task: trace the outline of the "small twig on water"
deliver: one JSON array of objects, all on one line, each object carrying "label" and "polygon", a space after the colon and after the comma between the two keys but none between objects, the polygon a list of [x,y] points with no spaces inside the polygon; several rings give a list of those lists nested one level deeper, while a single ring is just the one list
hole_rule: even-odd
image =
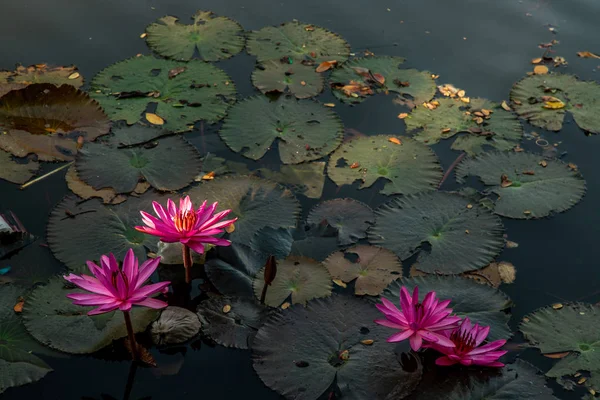
[{"label": "small twig on water", "polygon": [[453,170],[463,159],[466,155],[466,153],[462,152],[457,158],[449,167],[445,173],[443,177],[438,186],[438,189],[442,186],[445,181],[449,176]]},{"label": "small twig on water", "polygon": [[28,182],[20,186],[21,191],[22,190],[33,184],[38,182],[56,173],[57,172],[70,166],[75,162],[73,161],[59,167],[58,168],[47,173]]}]

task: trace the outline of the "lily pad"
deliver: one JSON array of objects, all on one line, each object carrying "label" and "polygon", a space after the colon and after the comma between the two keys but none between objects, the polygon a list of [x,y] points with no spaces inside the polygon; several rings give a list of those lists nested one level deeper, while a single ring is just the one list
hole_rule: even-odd
[{"label": "lily pad", "polygon": [[19,160],[15,160],[11,154],[4,151],[0,150],[0,179],[3,179],[13,183],[22,184],[26,182],[35,175],[39,168],[39,164],[38,162],[27,159],[22,162]]},{"label": "lily pad", "polygon": [[[85,314],[95,307],[85,307],[73,305],[71,300],[65,296],[70,293],[84,293],[78,289],[71,289],[65,286],[66,283],[62,277],[52,278],[49,283],[34,290],[25,303],[23,310],[23,318],[25,326],[30,334],[41,343],[54,349],[69,353],[78,354],[92,353],[110,345],[112,341],[127,336],[127,331],[122,313],[118,311],[91,317]],[[153,309],[137,307],[131,310],[131,316],[134,332],[144,331],[152,321],[158,317],[158,311]]]},{"label": "lily pad", "polygon": [[[361,182],[360,189],[372,186],[380,178],[387,181],[380,193],[388,195],[395,194],[410,194],[437,189],[438,184],[442,177],[442,171],[436,156],[428,147],[408,138],[397,138],[387,135],[358,137],[344,144],[330,156],[327,172],[330,178],[338,185],[351,184],[358,180]],[[393,143],[389,139],[398,139],[402,144]]]},{"label": "lily pad", "polygon": [[219,296],[202,302],[198,307],[197,313],[203,325],[202,332],[220,345],[242,349],[249,349],[253,339],[267,314],[267,307],[260,304],[251,298],[246,298]]},{"label": "lily pad", "polygon": [[[252,75],[252,81],[255,87],[259,89],[262,93],[278,92],[283,93],[289,92],[297,98],[302,99],[309,98],[317,95],[323,91],[323,79],[322,75],[316,72],[314,65],[304,65],[298,60],[289,59],[285,57],[283,59],[269,60],[259,65]],[[288,60],[292,61],[291,64]]]},{"label": "lily pad", "polygon": [[119,148],[135,146],[144,144],[144,145],[166,136],[173,136],[173,133],[170,132],[157,126],[146,126],[139,124],[129,126],[125,124],[118,124],[118,126],[113,126],[112,131],[113,135],[102,138],[108,143]]},{"label": "lily pad", "polygon": [[410,116],[404,119],[408,131],[415,131],[414,139],[430,145],[438,143],[441,139],[448,139],[460,133],[466,133],[457,138],[452,145],[452,149],[466,152],[471,155],[481,153],[488,147],[503,151],[513,149],[520,141],[523,134],[523,129],[516,115],[503,109],[499,104],[480,98],[473,98],[467,105],[458,99],[446,98],[436,99],[440,103],[436,108],[418,107],[411,112]]},{"label": "lily pad", "polygon": [[312,101],[298,101],[284,95],[274,102],[263,96],[255,96],[236,104],[230,111],[220,132],[220,136],[232,150],[254,160],[261,159],[277,140],[280,157],[284,164],[296,164],[321,158],[327,155],[336,149],[342,141],[343,135],[343,126],[341,120],[332,110]]},{"label": "lily pad", "polygon": [[271,255],[279,259],[285,259],[290,253],[293,241],[292,231],[290,229],[280,228],[276,229],[271,227],[264,227],[258,233],[257,231],[249,245],[251,249],[255,250],[267,255]]},{"label": "lily pad", "polygon": [[[309,258],[296,256],[291,256],[283,260],[277,260],[277,273],[275,279],[268,288],[265,300],[265,304],[274,307],[278,307],[291,296],[291,304],[305,304],[309,300],[316,298],[330,296],[332,288],[331,283],[331,278],[326,268],[318,262]],[[254,279],[254,292],[257,298],[260,298],[264,285],[264,269],[261,269]]]},{"label": "lily pad", "polygon": [[421,71],[414,69],[400,69],[399,65],[406,60],[400,57],[377,56],[354,59],[332,73],[330,80],[333,93],[338,99],[355,103],[361,102],[371,94],[382,93],[387,94],[391,92],[400,95],[399,101],[411,107],[427,102],[433,98],[436,92],[436,85],[431,73],[427,71]]},{"label": "lily pad", "polygon": [[321,161],[305,163],[294,165],[281,165],[278,172],[267,168],[261,168],[254,171],[259,173],[261,177],[283,184],[290,188],[296,194],[301,194],[309,198],[321,198],[325,182],[325,176],[324,171],[326,163]]},{"label": "lily pad", "polygon": [[591,373],[585,385],[599,392],[600,388],[600,308],[589,304],[575,303],[559,307],[545,307],[527,316],[520,325],[520,330],[531,344],[545,354],[569,352],[567,356],[561,359],[545,374],[549,377],[556,378],[559,383],[568,388],[572,387],[573,382],[564,376],[572,376],[581,370]]},{"label": "lily pad", "polygon": [[519,116],[528,120],[532,125],[558,132],[562,127],[564,118],[567,112],[571,113],[575,121],[580,128],[591,133],[600,133],[600,85],[594,81],[581,81],[573,75],[553,73],[545,75],[533,75],[525,78],[515,84],[510,95],[512,105]]},{"label": "lily pad", "polygon": [[[231,103],[235,100],[236,90],[231,80],[224,71],[210,64],[196,60],[185,63],[176,61],[159,59],[149,56],[141,56],[125,60],[108,67],[96,75],[91,82],[90,95],[100,103],[112,120],[125,120],[129,125],[137,123],[151,105],[157,105],[153,113],[164,120],[163,128],[175,132],[190,131],[193,127],[194,123],[201,120],[211,123],[215,123],[224,117]],[[173,77],[172,71],[181,71]],[[172,78],[168,78],[171,72]]]},{"label": "lily pad", "polygon": [[337,230],[338,242],[341,246],[349,245],[367,237],[366,231],[375,222],[375,217],[372,209],[363,203],[352,199],[333,199],[319,204],[312,209],[307,218],[307,223],[317,225],[321,224],[328,225]]},{"label": "lily pad", "polygon": [[197,11],[192,17],[193,23],[189,25],[178,23],[178,17],[168,16],[160,18],[146,28],[147,35],[146,39],[149,47],[163,57],[186,61],[191,60],[197,50],[201,59],[208,61],[215,61],[229,58],[241,51],[245,43],[242,27],[236,22],[226,17],[218,17],[210,11]]},{"label": "lily pad", "polygon": [[67,171],[65,178],[68,187],[71,191],[82,199],[101,198],[105,204],[118,204],[127,200],[127,196],[118,194],[111,188],[96,190],[85,182],[81,180],[73,164]]},{"label": "lily pad", "polygon": [[456,172],[458,182],[463,183],[468,175],[478,176],[485,185],[490,186],[485,192],[499,196],[495,203],[494,212],[505,217],[521,219],[541,218],[556,213],[565,211],[577,204],[585,194],[586,184],[581,174],[557,159],[545,160],[542,156],[523,152],[518,153],[512,152],[505,153],[495,152],[484,154],[476,158],[465,160],[458,165]]},{"label": "lily pad", "polygon": [[[358,400],[389,399],[400,399],[409,394],[419,382],[422,371],[420,362],[414,358],[410,366],[399,362],[394,351],[395,346],[384,339],[390,330],[375,324],[373,320],[378,318],[378,311],[371,303],[350,297],[337,295],[330,298],[310,301],[306,307],[298,306],[272,314],[258,331],[253,344],[254,369],[265,384],[288,399],[309,400],[320,398],[335,383],[345,399]],[[374,341],[370,346],[362,341]],[[413,356],[404,355],[405,360]],[[389,396],[391,392],[396,396]]]},{"label": "lily pad", "polygon": [[77,141],[80,136],[87,142],[92,141],[109,132],[110,124],[107,117],[97,103],[86,94],[69,85],[56,86],[48,83],[42,84],[32,84],[22,89],[12,91],[0,98],[0,130],[4,132],[0,137],[0,148],[18,157],[24,157],[31,153],[37,154],[40,161],[72,160],[77,152]]},{"label": "lily pad", "polygon": [[401,286],[405,286],[411,291],[418,286],[421,301],[429,291],[435,291],[439,299],[446,300],[451,299],[449,307],[453,309],[453,312],[462,317],[467,317],[483,326],[490,326],[491,328],[488,340],[507,339],[513,335],[507,323],[511,317],[507,312],[510,308],[512,303],[508,296],[501,291],[486,285],[479,284],[471,279],[455,276],[429,276],[406,278],[392,282],[381,295],[395,304],[399,303],[400,290]]},{"label": "lily pad", "polygon": [[24,86],[36,83],[50,83],[59,86],[65,84],[80,88],[83,84],[83,78],[76,66],[48,66],[46,63],[27,66],[18,65],[14,71],[0,71],[0,93],[6,84],[19,84]]},{"label": "lily pad", "polygon": [[[32,243],[9,258],[0,260],[0,270],[4,270],[0,277],[0,290],[4,290],[2,284],[10,283],[13,286],[20,288],[22,293],[25,293],[32,288],[38,285],[46,283],[52,277],[65,271],[64,265],[53,258],[48,247],[43,245],[43,240],[41,239]],[[7,267],[10,270],[6,271]]]},{"label": "lily pad", "polygon": [[152,323],[151,332],[153,343],[158,345],[175,344],[183,343],[191,339],[197,335],[201,327],[201,324],[196,314],[184,308],[169,306],[162,310],[158,319]]},{"label": "lily pad", "polygon": [[376,222],[369,232],[369,242],[393,250],[403,261],[418,252],[418,269],[427,273],[446,274],[457,274],[482,268],[488,265],[504,249],[503,226],[501,220],[486,209],[457,194],[442,192],[436,192],[395,199],[376,210]]},{"label": "lily pad", "polygon": [[310,60],[316,63],[335,60],[341,63],[349,57],[350,47],[346,41],[338,35],[323,28],[316,26],[292,21],[276,26],[267,26],[257,31],[253,31],[249,34],[247,46],[248,53],[257,57],[259,62],[275,59],[280,59],[286,55],[294,58]]}]

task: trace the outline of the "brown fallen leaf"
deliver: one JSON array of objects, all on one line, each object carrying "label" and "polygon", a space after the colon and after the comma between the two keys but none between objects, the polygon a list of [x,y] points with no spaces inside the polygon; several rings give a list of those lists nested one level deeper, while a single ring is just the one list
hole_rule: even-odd
[{"label": "brown fallen leaf", "polygon": [[399,115],[398,113],[398,118],[400,119],[404,119],[408,117],[409,114],[407,113],[400,113]]},{"label": "brown fallen leaf", "polygon": [[23,297],[19,297],[17,300],[17,302],[14,306],[13,309],[15,313],[22,313],[24,304],[24,299]]},{"label": "brown fallen leaf", "polygon": [[538,64],[542,62],[543,58],[539,57],[537,58],[535,58],[531,60],[531,63],[534,64]]},{"label": "brown fallen leaf", "polygon": [[147,33],[145,32],[141,34],[140,37],[141,38],[143,39],[144,38],[147,36]]},{"label": "brown fallen leaf", "polygon": [[306,30],[304,31],[314,31],[315,29],[313,25],[306,25],[304,29]]},{"label": "brown fallen leaf", "polygon": [[547,161],[543,160],[538,163],[538,164],[543,167],[546,168],[547,166]]},{"label": "brown fallen leaf", "polygon": [[530,170],[525,171],[521,172],[525,175],[535,175],[534,171]]},{"label": "brown fallen leaf", "polygon": [[466,104],[470,103],[470,98],[468,97],[461,97],[460,100],[464,103],[468,103]]},{"label": "brown fallen leaf", "polygon": [[384,85],[385,81],[385,77],[382,75],[377,73],[373,73],[372,76],[375,80],[375,81],[381,85]]},{"label": "brown fallen leaf", "polygon": [[512,111],[512,110],[509,105],[508,105],[506,101],[502,101],[501,106],[505,111],[510,111],[508,112]]},{"label": "brown fallen leaf", "polygon": [[502,188],[506,188],[512,186],[512,182],[505,173],[504,175],[501,175],[501,186]]},{"label": "brown fallen leaf", "polygon": [[548,73],[549,71],[548,67],[544,65],[538,65],[533,69],[534,74],[539,75],[543,75]]},{"label": "brown fallen leaf", "polygon": [[169,79],[171,79],[184,72],[187,68],[182,66],[183,67],[172,68],[174,69],[169,70],[168,75]]},{"label": "brown fallen leaf", "polygon": [[573,163],[569,163],[568,166],[572,171],[577,171],[578,169],[577,165]]},{"label": "brown fallen leaf", "polygon": [[321,73],[319,72],[324,72],[332,68],[337,64],[337,60],[333,60],[329,61],[324,61],[321,63],[319,65],[316,69],[316,72]]},{"label": "brown fallen leaf", "polygon": [[355,169],[360,167],[360,164],[357,162],[355,162],[351,164],[350,167],[351,169]]},{"label": "brown fallen leaf", "polygon": [[152,113],[146,113],[145,116],[146,120],[152,124],[155,125],[163,125],[165,121],[163,121],[165,120],[156,114]]},{"label": "brown fallen leaf", "polygon": [[390,137],[388,140],[389,142],[399,145],[403,144],[402,143],[399,138],[394,137]]},{"label": "brown fallen leaf", "polygon": [[568,351],[565,352],[549,353],[544,353],[543,355],[548,358],[555,359],[561,359],[565,357],[571,353]]},{"label": "brown fallen leaf", "polygon": [[374,342],[374,340],[370,339],[364,339],[366,340],[361,340],[361,344],[366,345],[372,345]]},{"label": "brown fallen leaf", "polygon": [[447,133],[451,131],[451,128],[444,128],[440,131],[443,133]]},{"label": "brown fallen leaf", "polygon": [[591,58],[600,59],[600,56],[597,55],[588,51],[580,51],[582,52],[577,52],[577,55],[582,58]]},{"label": "brown fallen leaf", "polygon": [[204,180],[213,180],[215,176],[215,172],[213,171],[211,171],[204,175],[203,175],[201,179]]},{"label": "brown fallen leaf", "polygon": [[281,306],[281,309],[285,310],[286,309],[290,307],[292,305],[288,302],[284,302]]}]

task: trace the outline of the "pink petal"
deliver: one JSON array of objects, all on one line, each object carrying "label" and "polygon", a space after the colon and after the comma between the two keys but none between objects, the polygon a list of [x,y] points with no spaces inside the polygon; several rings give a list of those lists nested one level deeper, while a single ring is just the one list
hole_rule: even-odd
[{"label": "pink petal", "polygon": [[506,340],[498,340],[493,342],[492,342],[480,347],[474,349],[468,354],[472,355],[476,355],[484,353],[495,350],[503,346],[506,342]]},{"label": "pink petal", "polygon": [[155,309],[160,309],[168,306],[169,305],[165,302],[156,299],[150,298],[145,299],[145,300],[138,302],[135,303],[136,305],[141,306],[147,307]]},{"label": "pink petal", "polygon": [[407,326],[392,322],[387,320],[383,320],[379,319],[380,320],[374,320],[374,322],[380,325],[395,329],[399,329],[403,330],[407,328]]},{"label": "pink petal", "polygon": [[415,351],[417,351],[421,348],[422,344],[422,337],[417,333],[410,337],[410,344],[411,348]]},{"label": "pink petal", "polygon": [[119,307],[120,310],[125,312],[126,311],[130,311],[132,307],[132,305],[129,301],[125,301],[121,303]]},{"label": "pink petal", "polygon": [[214,215],[212,218],[210,218],[197,228],[203,230],[210,228],[214,228],[223,227],[233,223],[238,219],[229,220],[218,222],[231,212],[231,210],[226,210]]},{"label": "pink petal", "polygon": [[168,223],[173,220],[170,218],[165,210],[161,204],[153,200],[152,205],[154,210],[157,216],[165,223]]},{"label": "pink petal", "polygon": [[[412,299],[412,304],[415,305],[419,303],[419,293],[418,286],[415,286],[413,290]],[[434,298],[435,296],[435,292],[431,292],[433,296]]]},{"label": "pink petal", "polygon": [[127,252],[124,258],[122,265],[122,269],[130,285],[134,283],[137,273],[135,266],[137,259],[134,254],[133,249],[130,248]]},{"label": "pink petal", "polygon": [[184,214],[192,209],[192,203],[190,199],[190,196],[189,195],[182,199],[180,199],[180,212],[181,210]]},{"label": "pink petal", "polygon": [[449,358],[445,356],[443,356],[435,360],[436,365],[443,366],[451,366],[456,364],[456,361],[452,360]]},{"label": "pink petal", "polygon": [[157,268],[160,262],[160,257],[155,258],[147,260],[140,266],[137,279],[134,285],[134,290],[138,289],[147,281]]},{"label": "pink petal", "polygon": [[387,342],[393,343],[394,342],[399,342],[404,340],[410,337],[412,341],[412,336],[415,332],[412,330],[408,329],[404,331],[390,336],[387,340]]},{"label": "pink petal", "polygon": [[218,205],[218,202],[213,203],[212,205],[207,208],[206,206],[205,208],[206,200],[203,205],[202,210],[198,210],[197,215],[197,222],[195,226],[198,227],[203,226],[206,221],[210,219],[216,209]]},{"label": "pink petal", "polygon": [[106,304],[88,312],[88,316],[91,316],[106,313],[111,312],[115,310],[119,307],[120,303],[120,301],[114,301],[113,303],[107,304]]},{"label": "pink petal", "polygon": [[152,295],[153,294],[161,292],[164,288],[170,285],[170,282],[159,282],[161,283],[157,283],[144,286],[136,290],[132,297],[147,297]]},{"label": "pink petal", "polygon": [[[92,279],[84,279],[73,274],[68,275],[63,277],[68,281],[85,290],[95,293],[108,296],[114,295],[96,279],[90,277]],[[90,280],[94,279],[96,282]]]},{"label": "pink petal", "polygon": [[81,293],[70,293],[65,296],[73,301],[74,299],[73,304],[77,305],[86,306],[98,306],[113,302],[115,298],[111,297],[102,295]]},{"label": "pink petal", "polygon": [[177,215],[177,209],[175,203],[170,199],[168,199],[167,202],[167,208],[169,216],[171,219]]},{"label": "pink petal", "polygon": [[478,346],[487,338],[490,330],[490,327],[488,326],[486,327],[481,327],[476,335],[475,342],[477,347]]},{"label": "pink petal", "polygon": [[433,342],[440,346],[452,348],[453,347],[455,347],[455,343],[445,336],[432,332],[421,330],[419,332],[423,337],[425,339],[431,342]]}]

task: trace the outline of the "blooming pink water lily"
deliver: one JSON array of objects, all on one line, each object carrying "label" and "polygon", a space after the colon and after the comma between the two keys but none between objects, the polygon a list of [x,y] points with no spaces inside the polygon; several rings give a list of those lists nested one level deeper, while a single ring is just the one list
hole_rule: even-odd
[{"label": "blooming pink water lily", "polygon": [[68,281],[83,289],[93,293],[71,293],[66,296],[73,300],[73,304],[84,306],[100,306],[90,311],[87,315],[94,315],[111,312],[117,309],[126,312],[130,310],[133,305],[143,306],[158,309],[166,307],[167,303],[150,297],[153,295],[164,291],[171,282],[165,282],[143,285],[149,278],[159,265],[160,258],[145,261],[142,265],[138,267],[138,261],[131,248],[126,254],[120,269],[114,254],[102,255],[100,259],[100,266],[91,261],[87,261],[87,265],[94,276],[69,274],[63,277]]},{"label": "blooming pink water lily", "polygon": [[412,297],[404,285],[400,292],[401,311],[390,301],[382,297],[382,304],[378,304],[377,308],[385,314],[386,320],[374,320],[377,324],[396,329],[402,331],[388,338],[387,342],[399,342],[409,338],[411,348],[416,351],[422,347],[423,341],[440,344],[452,348],[455,344],[442,332],[446,330],[453,330],[461,318],[456,316],[449,316],[453,309],[447,308],[451,300],[439,301],[436,297],[436,292],[430,292],[424,297],[423,302],[419,303],[418,287],[414,288]]},{"label": "blooming pink water lily", "polygon": [[496,361],[508,351],[497,350],[506,343],[506,340],[497,340],[487,344],[480,346],[488,336],[491,327],[483,327],[476,324],[472,325],[469,318],[465,318],[459,327],[447,333],[448,337],[455,346],[449,347],[443,346],[441,342],[433,343],[427,346],[440,352],[445,355],[437,359],[435,364],[443,366],[449,366],[459,363],[466,366],[475,365],[494,367],[504,367],[503,363]]},{"label": "blooming pink water lily", "polygon": [[201,255],[204,251],[204,244],[210,244],[222,246],[230,246],[230,241],[213,236],[223,233],[224,228],[232,225],[238,218],[222,221],[232,210],[225,210],[214,214],[218,204],[217,201],[208,207],[206,201],[195,211],[189,196],[187,197],[180,199],[179,209],[171,199],[167,200],[167,210],[157,202],[153,202],[154,210],[159,219],[141,210],[142,220],[146,226],[135,226],[136,230],[159,237],[161,241],[169,243],[180,242]]}]

